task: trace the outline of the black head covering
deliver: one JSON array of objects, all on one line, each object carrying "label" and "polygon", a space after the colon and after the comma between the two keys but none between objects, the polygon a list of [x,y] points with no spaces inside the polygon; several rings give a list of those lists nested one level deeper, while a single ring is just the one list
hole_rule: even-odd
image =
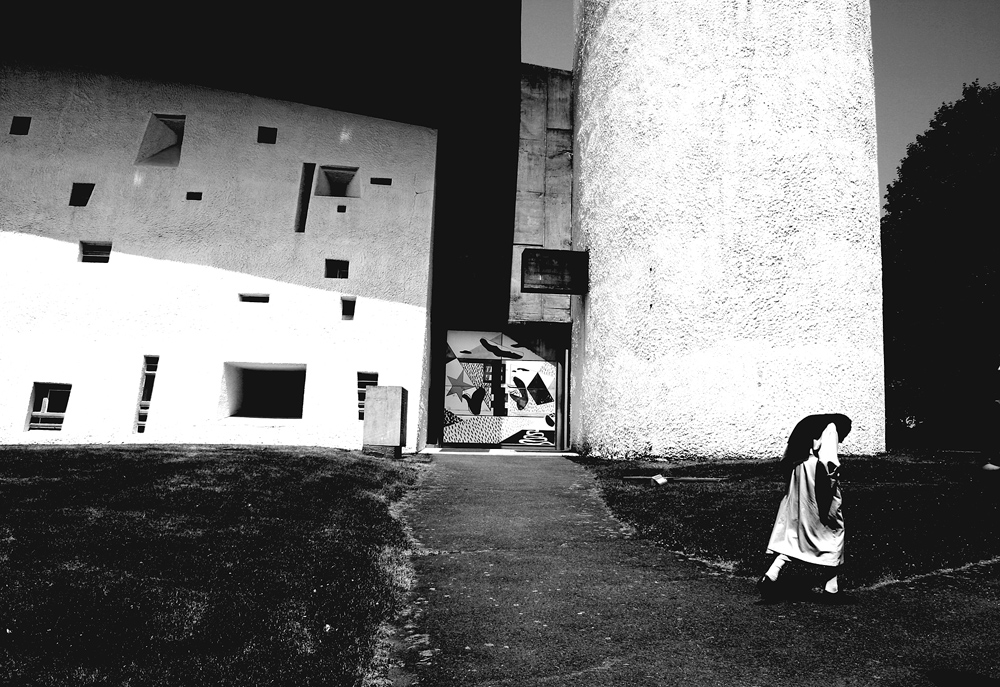
[{"label": "black head covering", "polygon": [[827,426],[832,422],[836,427],[839,441],[842,443],[851,430],[852,422],[850,418],[842,414],[819,414],[808,416],[799,421],[791,433],[785,453],[784,460],[796,463],[804,461],[808,457],[813,445],[813,441],[819,439]]}]

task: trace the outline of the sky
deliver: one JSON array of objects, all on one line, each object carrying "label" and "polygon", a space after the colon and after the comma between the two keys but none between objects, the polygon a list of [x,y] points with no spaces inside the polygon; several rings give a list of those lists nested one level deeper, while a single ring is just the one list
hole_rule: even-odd
[{"label": "sky", "polygon": [[[1000,81],[1000,0],[870,0],[875,81],[880,195],[884,197],[886,186],[895,179],[896,170],[910,143],[927,128],[937,109],[945,102],[952,102],[961,97],[962,85],[978,79],[982,85]],[[522,0],[521,29],[521,58],[523,62],[563,69],[572,69],[575,37],[573,16],[575,0]]]}]

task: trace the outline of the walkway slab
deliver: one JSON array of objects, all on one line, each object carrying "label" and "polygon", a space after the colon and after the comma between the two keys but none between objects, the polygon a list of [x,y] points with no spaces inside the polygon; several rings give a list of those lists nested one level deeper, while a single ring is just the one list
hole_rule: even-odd
[{"label": "walkway slab", "polygon": [[416,575],[414,632],[426,636],[420,661],[409,666],[419,684],[460,686],[611,685],[934,685],[934,675],[1000,676],[1000,655],[995,638],[1000,636],[1000,586],[995,575],[954,575],[944,583],[938,578],[858,592],[858,606],[828,607],[806,602],[761,605],[750,581],[628,536],[628,530],[608,513],[587,470],[562,456],[435,453],[423,482],[403,513],[419,545],[414,561]]}]

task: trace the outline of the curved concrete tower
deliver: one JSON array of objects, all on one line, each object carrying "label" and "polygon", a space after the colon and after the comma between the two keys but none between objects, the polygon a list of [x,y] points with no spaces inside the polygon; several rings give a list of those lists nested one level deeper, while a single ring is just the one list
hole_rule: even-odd
[{"label": "curved concrete tower", "polygon": [[590,250],[590,289],[577,308],[574,330],[573,414],[571,428],[575,444],[606,456],[773,456],[780,453],[793,425],[807,413],[842,412],[854,419],[854,429],[841,450],[855,454],[884,451],[884,397],[881,271],[874,93],[869,2],[858,0],[582,0],[578,18],[574,246]]}]

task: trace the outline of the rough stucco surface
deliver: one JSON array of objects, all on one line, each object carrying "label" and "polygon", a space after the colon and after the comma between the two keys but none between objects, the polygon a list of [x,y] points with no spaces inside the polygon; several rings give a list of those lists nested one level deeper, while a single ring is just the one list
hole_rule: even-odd
[{"label": "rough stucco surface", "polygon": [[[429,354],[428,310],[436,133],[430,129],[295,104],[186,86],[144,83],[86,74],[40,73],[2,70],[0,78],[0,222],[0,442],[194,442],[302,444],[361,447],[363,424],[357,416],[357,371],[379,372],[379,384],[404,386],[409,392],[408,449],[421,448],[424,443]],[[302,419],[227,418],[225,363],[307,365]],[[360,198],[311,197],[305,233],[294,232],[302,162],[359,167]],[[179,167],[134,165],[151,113],[187,116]],[[25,431],[33,382],[73,384],[62,432]],[[133,433],[144,354],[161,356],[145,434]],[[108,264],[81,263],[78,256],[80,240],[113,241],[113,251]],[[73,182],[96,184],[87,207],[68,206]],[[349,279],[325,279],[326,258],[350,260]],[[11,115],[32,116],[28,136],[6,135]],[[278,127],[277,145],[257,144],[257,126]],[[354,320],[342,320],[341,295],[358,297]],[[239,302],[239,293],[270,293],[268,304]],[[392,186],[370,185],[370,177],[391,177]],[[185,200],[187,191],[202,191],[202,201]]]},{"label": "rough stucco surface", "polygon": [[573,442],[605,455],[775,456],[798,419],[813,412],[842,412],[854,418],[854,431],[843,447],[849,453],[884,451],[884,397],[875,112],[868,0],[585,0],[578,21],[574,245],[590,250],[590,291],[577,307],[574,327]]}]

